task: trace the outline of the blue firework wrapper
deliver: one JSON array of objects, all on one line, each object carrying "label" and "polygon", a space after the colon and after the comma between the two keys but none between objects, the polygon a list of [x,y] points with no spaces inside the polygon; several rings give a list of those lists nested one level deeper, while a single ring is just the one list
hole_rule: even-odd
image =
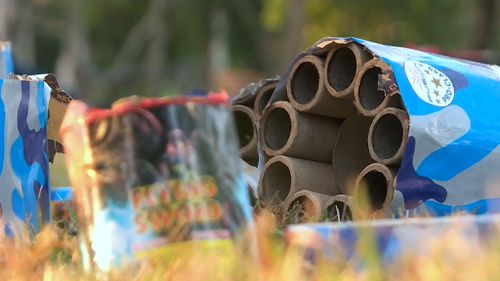
[{"label": "blue firework wrapper", "polygon": [[48,103],[50,94],[50,87],[42,81],[23,81],[11,79],[0,80],[0,130],[1,134],[0,143],[0,209],[7,233],[23,233],[26,227],[34,232],[38,231],[40,224],[50,220],[47,138]]},{"label": "blue firework wrapper", "polygon": [[498,109],[500,105],[500,67],[435,55],[403,48],[391,47],[355,39],[384,60],[391,66],[405,106],[409,114],[410,124],[409,139],[396,182],[397,191],[403,198],[405,208],[413,208],[424,202],[425,207],[436,214],[442,214],[454,208],[476,213],[497,212],[500,208],[500,190],[497,186],[500,182],[500,151],[497,147],[500,142],[500,127]]},{"label": "blue firework wrapper", "polygon": [[[364,222],[310,224],[292,225],[288,226],[285,232],[286,242],[291,247],[296,247],[302,250],[304,260],[309,263],[316,264],[320,259],[329,262],[347,262],[355,268],[362,269],[366,264],[366,258],[374,259],[374,254],[382,266],[392,267],[396,261],[400,261],[404,257],[419,257],[424,258],[430,255],[448,237],[454,241],[454,247],[462,242],[469,246],[468,250],[476,252],[482,247],[489,247],[489,243],[499,235],[500,215],[486,215],[484,216],[454,216],[427,218],[416,218],[397,220],[383,220]],[[373,253],[367,253],[370,248]],[[460,254],[465,254],[461,249]]]},{"label": "blue firework wrapper", "polygon": [[6,42],[0,41],[0,79],[4,79],[8,78],[10,74],[14,72],[14,69],[12,57],[11,46],[10,42]]},{"label": "blue firework wrapper", "polygon": [[75,202],[80,228],[84,266],[89,270],[96,269],[106,271],[115,266],[120,266],[129,261],[159,255],[163,261],[175,256],[175,249],[189,251],[193,241],[207,243],[203,249],[215,244],[230,248],[233,241],[251,222],[251,212],[247,191],[239,165],[237,141],[232,115],[228,107],[228,96],[214,93],[207,96],[194,95],[159,99],[127,99],[116,102],[111,110],[90,109],[82,102],[72,102],[63,123],[62,134],[70,178],[75,192]]},{"label": "blue firework wrapper", "polygon": [[500,147],[500,117],[498,109],[500,105],[500,66],[490,65],[432,54],[405,48],[383,45],[356,38],[340,38],[328,37],[320,40],[302,54],[324,54],[332,44],[347,44],[354,41],[362,45],[373,54],[375,58],[384,61],[389,67],[389,73],[382,73],[378,78],[378,89],[386,95],[400,94],[409,116],[409,133],[402,161],[396,175],[396,188],[392,209],[421,211],[435,215],[445,215],[460,211],[478,214],[500,212],[500,173]]}]

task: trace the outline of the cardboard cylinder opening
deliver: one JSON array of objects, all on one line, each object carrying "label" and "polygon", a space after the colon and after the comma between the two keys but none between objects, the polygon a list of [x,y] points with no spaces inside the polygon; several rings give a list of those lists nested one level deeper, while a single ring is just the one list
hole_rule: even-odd
[{"label": "cardboard cylinder opening", "polygon": [[292,122],[291,117],[287,111],[288,110],[278,107],[271,110],[264,124],[264,136],[263,140],[265,144],[269,149],[274,150],[278,150],[283,148],[288,142],[290,138],[292,129]]},{"label": "cardboard cylinder opening", "polygon": [[266,85],[259,90],[256,95],[254,105],[254,112],[256,116],[260,116],[265,108],[268,104],[271,98],[276,86],[276,82],[273,82]]},{"label": "cardboard cylinder opening", "polygon": [[354,79],[357,70],[356,59],[355,55],[352,50],[346,47],[341,47],[329,53],[326,61],[327,79],[327,85],[333,88],[337,92],[341,92],[347,89],[352,83]]},{"label": "cardboard cylinder opening", "polygon": [[255,125],[255,117],[253,111],[248,107],[240,105],[233,105],[232,107],[233,115],[235,119],[236,127],[240,145],[240,153],[243,158],[250,159],[254,159],[258,158],[257,149],[257,135]]},{"label": "cardboard cylinder opening", "polygon": [[409,125],[408,114],[402,110],[394,108],[386,108],[375,117],[370,127],[368,142],[369,146],[368,146],[371,157],[378,162],[387,165],[395,165],[400,163],[407,142],[409,130]]},{"label": "cardboard cylinder opening", "polygon": [[[384,210],[388,208],[394,196],[394,180],[395,172],[391,169],[384,165],[379,163],[374,163],[367,166],[359,175],[356,181],[356,189],[354,195],[358,202],[363,202],[363,199],[366,199],[368,205],[373,211]],[[359,198],[363,196],[367,198]]]},{"label": "cardboard cylinder opening", "polygon": [[284,155],[327,163],[331,163],[333,147],[337,136],[337,132],[342,120],[298,112],[287,102],[280,101],[273,104],[265,110],[259,122],[259,137],[263,149],[265,153],[271,156]]},{"label": "cardboard cylinder opening", "polygon": [[292,181],[292,177],[288,166],[284,163],[279,161],[275,161],[266,167],[262,175],[262,194],[264,199],[269,200],[277,200],[280,202],[284,201],[290,192]]},{"label": "cardboard cylinder opening", "polygon": [[335,196],[327,203],[326,212],[326,217],[328,221],[336,222],[349,221],[354,219],[355,213],[354,201],[353,201],[352,197],[348,196],[344,194],[340,194]]},{"label": "cardboard cylinder opening", "polygon": [[297,208],[297,221],[295,222],[306,222],[311,220],[315,217],[317,216],[317,211],[312,200],[306,196],[305,195],[301,195],[293,200],[290,204],[287,209],[288,212],[290,212],[295,208]]},{"label": "cardboard cylinder opening", "polygon": [[353,99],[354,82],[357,72],[360,70],[364,63],[372,58],[371,54],[364,50],[362,46],[354,43],[351,43],[346,45],[338,45],[329,51],[325,63],[324,73],[325,79],[325,85],[328,92],[335,97]]},{"label": "cardboard cylinder opening", "polygon": [[[381,81],[380,80],[387,76],[385,79],[389,79],[387,74],[383,73],[389,69],[389,66],[380,60],[374,59],[365,64],[361,69],[356,78],[354,89],[354,104],[359,112],[366,116],[374,116],[392,103],[397,104],[402,104],[398,95],[394,98],[393,98],[381,89],[380,85]],[[400,108],[403,105],[393,105]]]},{"label": "cardboard cylinder opening", "polygon": [[345,118],[348,114],[354,110],[354,106],[351,101],[336,98],[329,94],[325,88],[324,75],[324,59],[313,55],[306,55],[299,59],[292,68],[287,81],[287,95],[293,107],[299,111],[337,118]]},{"label": "cardboard cylinder opening", "polygon": [[320,88],[320,80],[321,76],[318,68],[314,62],[318,62],[319,64],[319,59],[313,59],[309,60],[305,60],[301,62],[299,60],[298,66],[292,74],[290,91],[294,101],[300,104],[306,104],[310,102],[315,96]]},{"label": "cardboard cylinder opening", "polygon": [[296,223],[310,222],[319,220],[323,214],[326,207],[327,202],[331,200],[332,196],[307,190],[301,190],[291,196],[285,203],[285,208],[291,216],[296,216],[291,219]]},{"label": "cardboard cylinder opening", "polygon": [[281,203],[285,201],[290,201],[287,198],[304,189],[312,192],[316,192],[329,195],[335,195],[340,194],[335,184],[335,179],[331,169],[330,165],[313,161],[285,156],[280,155],[272,158],[266,164],[261,174],[258,189],[259,195],[264,201],[272,203]]}]

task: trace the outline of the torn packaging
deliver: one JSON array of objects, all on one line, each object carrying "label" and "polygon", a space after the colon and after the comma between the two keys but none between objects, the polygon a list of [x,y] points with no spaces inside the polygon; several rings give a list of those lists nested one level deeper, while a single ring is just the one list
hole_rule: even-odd
[{"label": "torn packaging", "polygon": [[54,74],[48,73],[50,74],[32,75],[28,76],[24,75],[12,75],[11,78],[23,81],[42,81],[50,87],[50,95],[48,113],[47,127],[48,151],[49,162],[53,162],[56,153],[63,153],[64,150],[59,132],[66,110],[69,104],[73,99],[61,88]]}]

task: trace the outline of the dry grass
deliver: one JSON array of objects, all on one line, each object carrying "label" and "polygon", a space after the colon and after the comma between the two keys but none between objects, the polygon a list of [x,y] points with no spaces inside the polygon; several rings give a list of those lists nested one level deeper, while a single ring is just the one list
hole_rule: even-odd
[{"label": "dry grass", "polygon": [[152,260],[142,263],[138,266],[127,266],[119,271],[97,275],[85,274],[80,264],[76,237],[67,236],[65,231],[52,227],[45,228],[30,244],[15,243],[4,237],[0,247],[0,280],[281,280],[500,280],[500,270],[497,263],[500,259],[500,239],[496,239],[484,245],[470,242],[469,236],[465,236],[458,225],[439,237],[430,237],[426,241],[426,255],[415,255],[407,254],[390,266],[382,267],[371,233],[363,233],[357,250],[359,258],[354,262],[327,260],[318,255],[314,265],[304,259],[305,252],[298,247],[285,247],[274,215],[263,209],[256,218],[255,227],[258,253],[256,257],[247,251],[222,254],[216,250],[199,251],[195,249],[168,260]]},{"label": "dry grass", "polygon": [[[294,209],[286,211],[274,206],[271,213],[257,201],[257,215],[255,221],[255,232],[252,236],[256,242],[257,255],[246,250],[238,251],[232,254],[196,249],[177,256],[173,259],[144,261],[138,266],[131,265],[107,274],[86,274],[81,266],[77,238],[69,235],[75,226],[73,222],[48,227],[35,238],[33,243],[26,244],[16,243],[4,237],[0,238],[0,280],[187,280],[335,280],[500,280],[500,238],[496,238],[483,244],[478,244],[463,232],[460,225],[456,225],[440,236],[426,237],[424,245],[415,245],[426,248],[426,255],[416,255],[410,252],[389,266],[382,266],[372,233],[362,233],[358,248],[356,261],[330,260],[317,256],[314,264],[303,257],[311,254],[298,247],[285,247],[283,229],[286,225],[295,221],[298,210]],[[55,169],[61,176],[56,178],[57,185],[66,185],[67,180],[63,168]],[[62,226],[67,229],[58,228]]]}]

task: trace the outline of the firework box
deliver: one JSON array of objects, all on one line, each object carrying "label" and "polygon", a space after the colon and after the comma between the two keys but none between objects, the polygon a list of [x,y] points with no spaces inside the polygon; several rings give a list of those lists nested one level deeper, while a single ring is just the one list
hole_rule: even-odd
[{"label": "firework box", "polygon": [[79,223],[83,261],[85,269],[104,271],[146,258],[159,258],[163,261],[194,251],[213,249],[220,255],[231,252],[233,241],[250,225],[251,212],[248,194],[239,163],[237,140],[233,118],[228,106],[229,97],[221,93],[212,93],[204,96],[182,96],[166,98],[128,98],[115,102],[111,109],[94,109],[79,101],[71,102],[61,128],[70,178],[74,191],[74,202]]},{"label": "firework box", "polygon": [[389,219],[376,221],[312,224],[301,224],[288,226],[285,232],[286,242],[291,247],[296,247],[302,250],[306,261],[314,264],[321,260],[329,262],[350,262],[354,267],[362,266],[364,258],[369,255],[370,250],[377,255],[381,264],[389,266],[405,256],[425,257],[438,249],[445,239],[465,239],[456,244],[464,243],[473,249],[478,250],[482,247],[487,247],[489,242],[499,235],[500,214],[476,216],[451,216],[428,218],[415,218],[395,220]]},{"label": "firework box", "polygon": [[25,229],[37,231],[41,223],[49,222],[50,217],[48,169],[47,131],[48,105],[51,89],[44,81],[23,81],[15,79],[0,80],[0,154],[0,185],[0,213],[5,224],[6,232],[10,234],[23,233]]},{"label": "firework box", "polygon": [[[320,40],[298,57],[309,54],[324,55],[332,45],[354,42],[362,45],[373,54],[376,59],[380,59],[390,67],[390,72],[380,74],[378,78],[378,90],[385,95],[400,95],[409,116],[409,133],[401,164],[398,170],[395,183],[396,187],[392,208],[399,213],[409,210],[424,211],[430,214],[439,216],[461,211],[478,214],[489,213],[497,213],[500,209],[500,189],[497,185],[500,181],[500,150],[498,146],[500,142],[500,117],[498,109],[500,105],[500,66],[490,65],[432,54],[410,49],[379,44],[356,38],[342,38],[328,37]],[[282,91],[277,90],[273,96],[274,101],[279,99]]]}]

